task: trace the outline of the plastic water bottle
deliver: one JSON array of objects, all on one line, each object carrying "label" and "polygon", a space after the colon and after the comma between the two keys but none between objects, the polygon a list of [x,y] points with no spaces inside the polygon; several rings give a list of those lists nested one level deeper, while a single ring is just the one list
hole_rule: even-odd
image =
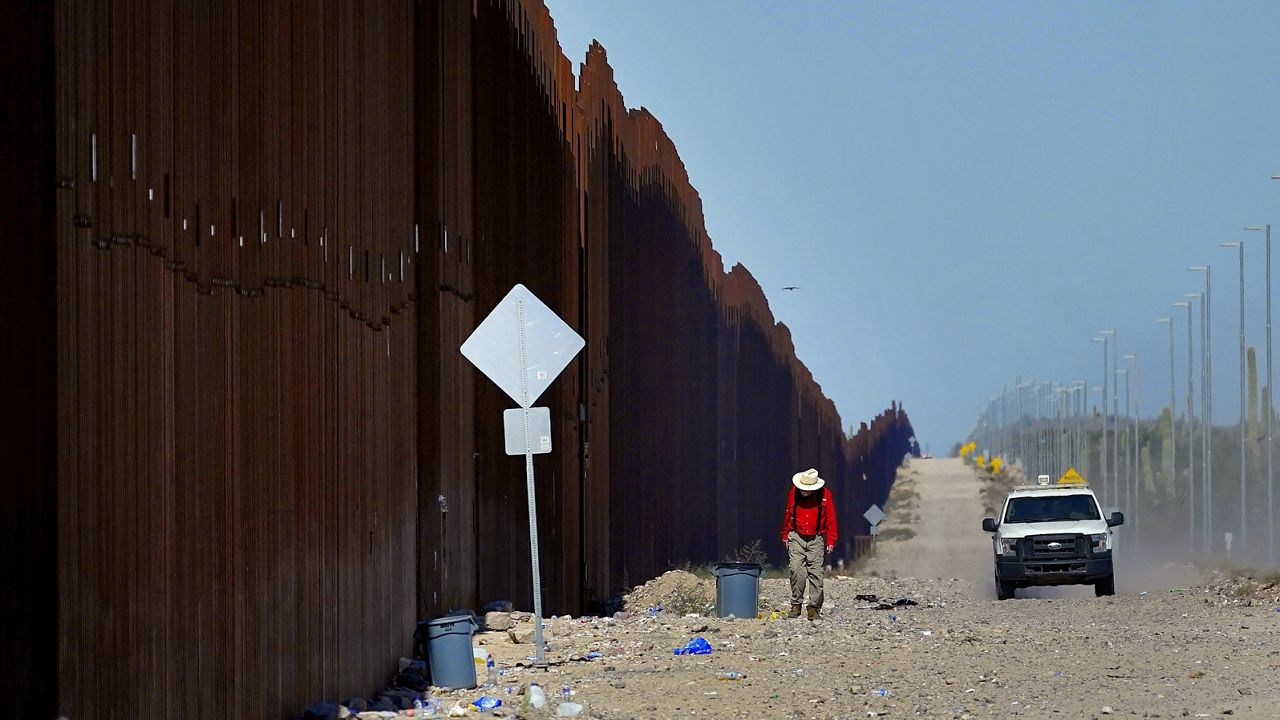
[{"label": "plastic water bottle", "polygon": [[438,716],[439,712],[440,702],[438,698],[431,694],[426,701],[425,712],[428,717],[433,717]]},{"label": "plastic water bottle", "polygon": [[547,702],[545,694],[542,688],[536,683],[530,682],[529,688],[527,693],[525,702],[534,708],[539,710],[543,708]]},{"label": "plastic water bottle", "polygon": [[743,679],[743,675],[735,671],[728,671],[726,672],[722,672],[717,675],[717,679],[723,681],[738,681]]},{"label": "plastic water bottle", "polygon": [[415,717],[421,717],[425,714],[424,712],[425,708],[420,695],[414,695],[413,706]]},{"label": "plastic water bottle", "polygon": [[486,659],[487,677],[485,685],[491,687],[498,685],[498,676],[493,657],[491,655]]},{"label": "plastic water bottle", "polygon": [[561,692],[561,696],[564,701],[568,701],[570,698],[572,693],[569,685],[562,685]]}]

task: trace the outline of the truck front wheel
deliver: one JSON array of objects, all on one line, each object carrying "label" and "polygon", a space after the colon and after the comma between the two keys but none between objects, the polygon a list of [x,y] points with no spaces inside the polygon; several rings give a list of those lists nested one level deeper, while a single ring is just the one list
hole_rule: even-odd
[{"label": "truck front wheel", "polygon": [[1004,581],[997,576],[995,579],[995,583],[998,600],[1014,599],[1015,595],[1015,587],[1012,582]]},{"label": "truck front wheel", "polygon": [[1109,575],[1104,578],[1094,583],[1095,596],[1099,597],[1108,596],[1112,596],[1115,594],[1114,583],[1114,575]]}]

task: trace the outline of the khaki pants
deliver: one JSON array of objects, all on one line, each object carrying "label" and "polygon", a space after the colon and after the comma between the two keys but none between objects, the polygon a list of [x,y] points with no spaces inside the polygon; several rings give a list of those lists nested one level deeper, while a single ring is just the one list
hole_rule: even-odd
[{"label": "khaki pants", "polygon": [[825,547],[823,535],[802,536],[793,531],[789,532],[788,543],[789,566],[793,605],[803,605],[807,583],[810,607],[821,608],[824,599],[823,592],[823,564]]}]

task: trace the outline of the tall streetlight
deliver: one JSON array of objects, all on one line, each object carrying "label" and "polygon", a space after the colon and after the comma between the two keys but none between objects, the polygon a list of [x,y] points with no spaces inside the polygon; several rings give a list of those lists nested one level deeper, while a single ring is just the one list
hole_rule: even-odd
[{"label": "tall streetlight", "polygon": [[1087,380],[1078,380],[1075,384],[1076,405],[1075,442],[1073,448],[1073,467],[1082,463],[1085,445],[1083,431],[1083,424],[1087,408],[1088,385]]},{"label": "tall streetlight", "polygon": [[1002,388],[999,407],[998,452],[1003,459],[1007,460],[1007,456],[1005,453],[1005,435],[1006,431],[1005,418],[1005,413],[1007,402],[1007,396],[1008,390],[1007,385]]},{"label": "tall streetlight", "polygon": [[1187,499],[1189,519],[1188,538],[1188,552],[1194,552],[1195,532],[1196,525],[1195,518],[1195,472],[1194,443],[1194,421],[1193,400],[1194,396],[1193,373],[1193,332],[1192,303],[1189,301],[1175,302],[1172,307],[1184,307],[1187,312],[1187,372],[1186,415],[1188,458],[1188,492]]},{"label": "tall streetlight", "polygon": [[[1134,533],[1136,537],[1141,519],[1141,513],[1137,511],[1140,488],[1139,419],[1140,415],[1140,361],[1138,353],[1127,353],[1122,358],[1131,360],[1133,364],[1128,377],[1132,379],[1133,400],[1132,413],[1131,476],[1132,485],[1126,487],[1126,505],[1134,514]],[[1126,407],[1130,406],[1128,397],[1130,385],[1126,383]]]},{"label": "tall streetlight", "polygon": [[1201,306],[1203,315],[1202,320],[1203,375],[1202,390],[1204,397],[1202,431],[1204,436],[1205,454],[1204,488],[1205,498],[1203,503],[1206,547],[1207,552],[1212,553],[1214,544],[1213,537],[1212,433],[1213,429],[1212,402],[1212,379],[1211,292],[1211,265],[1188,267],[1189,271],[1205,273],[1205,288]]},{"label": "tall streetlight", "polygon": [[1265,305],[1266,343],[1266,371],[1267,403],[1266,408],[1267,476],[1268,563],[1275,564],[1275,540],[1273,446],[1272,427],[1274,411],[1274,388],[1272,384],[1271,292],[1271,248],[1270,223],[1262,226],[1249,226],[1244,230],[1255,231],[1263,231],[1265,235],[1265,289],[1266,301]]},{"label": "tall streetlight", "polygon": [[1109,465],[1110,475],[1108,479],[1106,498],[1113,505],[1117,502],[1119,479],[1119,448],[1118,435],[1119,413],[1119,393],[1118,334],[1115,329],[1099,331],[1104,336],[1109,334],[1111,338],[1111,354],[1112,365],[1111,390],[1112,398],[1111,425],[1112,429],[1111,456]]},{"label": "tall streetlight", "polygon": [[1119,396],[1120,380],[1123,376],[1125,404],[1124,412],[1126,437],[1123,471],[1120,462],[1119,437],[1118,433],[1121,423],[1121,416],[1118,406],[1116,414],[1114,435],[1116,458],[1115,472],[1117,483],[1112,503],[1122,507],[1125,512],[1131,512],[1129,505],[1129,477],[1131,473],[1129,466],[1128,436],[1129,398],[1130,378],[1128,369],[1116,367],[1115,371],[1116,379],[1116,395]]},{"label": "tall streetlight", "polygon": [[1240,538],[1239,542],[1243,552],[1248,553],[1246,462],[1246,406],[1245,402],[1246,386],[1246,370],[1244,325],[1245,319],[1244,306],[1244,241],[1229,241],[1220,243],[1220,247],[1237,249],[1239,269],[1239,321],[1238,342],[1239,364],[1239,396],[1240,408],[1239,435],[1240,457]]},{"label": "tall streetlight", "polygon": [[1175,376],[1174,324],[1172,317],[1156,318],[1157,323],[1168,325],[1169,347],[1169,362],[1170,424],[1169,461],[1168,466],[1170,474],[1170,484],[1171,488],[1176,482],[1176,415]]},{"label": "tall streetlight", "polygon": [[1102,394],[1102,426],[1100,456],[1100,486],[1105,486],[1107,474],[1107,393],[1108,357],[1108,338],[1104,333],[1097,337],[1091,338],[1091,342],[1101,342],[1103,346],[1103,370],[1102,375],[1103,379]]},{"label": "tall streetlight", "polygon": [[1042,381],[1039,385],[1037,393],[1037,404],[1041,416],[1039,424],[1038,441],[1041,448],[1039,473],[1045,473],[1050,468],[1050,455],[1052,434],[1046,421],[1049,416],[1050,405],[1052,400],[1051,393],[1052,382]]},{"label": "tall streetlight", "polygon": [[1022,418],[1022,394],[1023,384],[1020,374],[1015,379],[1016,417],[1015,421],[1018,427],[1017,452],[1018,461],[1023,468],[1025,473],[1026,468],[1022,428],[1021,426]]}]

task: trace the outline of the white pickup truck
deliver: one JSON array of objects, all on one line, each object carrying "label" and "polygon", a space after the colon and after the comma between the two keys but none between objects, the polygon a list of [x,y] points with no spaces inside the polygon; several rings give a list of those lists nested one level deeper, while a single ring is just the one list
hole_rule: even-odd
[{"label": "white pickup truck", "polygon": [[983,531],[993,533],[994,577],[998,600],[1012,599],[1017,588],[1048,585],[1093,584],[1097,596],[1114,595],[1113,540],[1111,528],[1125,523],[1123,513],[1114,512],[1104,520],[1095,494],[1084,483],[1048,484],[1049,477],[1041,475],[1036,486],[1013,488],[1006,498],[999,518],[983,518]]}]

